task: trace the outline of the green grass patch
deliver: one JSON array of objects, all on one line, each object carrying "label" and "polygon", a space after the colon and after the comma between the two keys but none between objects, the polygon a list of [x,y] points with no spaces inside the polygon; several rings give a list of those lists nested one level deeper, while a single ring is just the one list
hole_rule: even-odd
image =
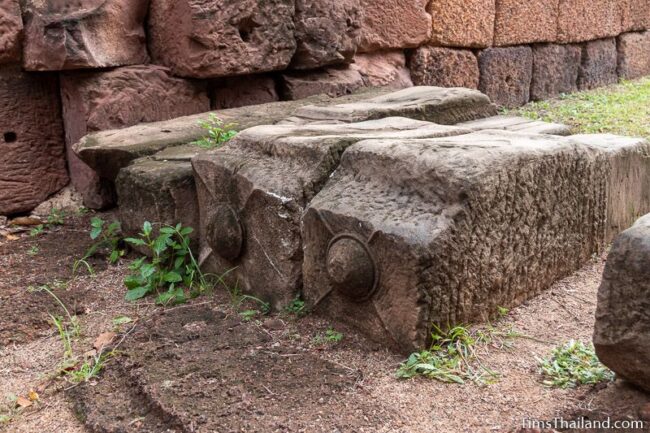
[{"label": "green grass patch", "polygon": [[566,124],[573,128],[576,133],[610,133],[629,136],[650,137],[650,77],[634,81],[628,81],[615,85],[594,90],[563,95],[556,99],[531,103],[521,108],[506,111],[507,114],[519,115],[533,119]]},{"label": "green grass patch", "polygon": [[548,358],[538,359],[539,366],[544,377],[543,383],[547,386],[561,388],[573,388],[579,385],[595,384],[605,381],[610,381],[614,379],[614,373],[601,363],[597,357],[593,345],[571,340],[563,345],[554,348]]}]

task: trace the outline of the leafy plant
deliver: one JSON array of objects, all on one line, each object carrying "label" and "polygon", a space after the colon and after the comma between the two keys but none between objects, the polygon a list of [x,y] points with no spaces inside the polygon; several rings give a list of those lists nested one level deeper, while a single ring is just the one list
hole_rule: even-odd
[{"label": "leafy plant", "polygon": [[40,235],[44,233],[45,229],[45,227],[43,224],[39,224],[30,230],[29,234],[31,237],[35,237]]},{"label": "leafy plant", "polygon": [[90,235],[91,239],[96,241],[83,256],[84,260],[94,255],[101,249],[108,249],[109,253],[109,262],[113,264],[117,262],[125,253],[125,249],[121,247],[122,241],[120,234],[121,229],[119,221],[114,221],[108,224],[98,216],[91,219],[91,230]]},{"label": "leafy plant", "polygon": [[324,334],[318,334],[314,339],[314,343],[319,345],[324,344],[331,343],[335,344],[343,340],[343,334],[337,331],[333,327],[329,327]]},{"label": "leafy plant", "polygon": [[605,381],[610,381],[614,379],[614,373],[601,363],[597,357],[593,345],[586,345],[580,341],[571,340],[564,344],[553,349],[549,358],[537,359],[542,373],[545,378],[543,381],[544,385],[551,387],[566,388],[572,388],[579,385],[590,384],[595,384]]},{"label": "leafy plant", "polygon": [[47,218],[47,224],[50,226],[59,225],[63,225],[65,222],[65,218],[66,216],[64,211],[60,209],[52,208]]},{"label": "leafy plant", "polygon": [[500,375],[483,364],[478,349],[483,345],[491,344],[500,348],[508,346],[511,339],[523,336],[510,328],[502,332],[489,325],[485,330],[479,329],[471,330],[463,326],[456,326],[443,331],[439,326],[434,326],[432,334],[432,343],[429,349],[411,354],[405,363],[401,364],[396,374],[398,378],[407,379],[420,376],[437,380],[442,382],[464,384],[467,380],[481,385],[494,383]]},{"label": "leafy plant", "polygon": [[142,257],[134,261],[129,268],[136,273],[127,277],[124,282],[128,290],[126,300],[136,300],[152,293],[158,293],[156,301],[161,304],[185,302],[186,298],[185,289],[188,289],[192,297],[201,293],[207,288],[206,279],[200,270],[199,266],[190,249],[190,240],[189,236],[194,230],[190,227],[183,227],[180,223],[173,227],[169,226],[161,227],[156,237],[153,232],[153,225],[149,222],[145,222],[139,238],[126,238],[125,241],[132,245],[147,248],[151,254],[151,259]]},{"label": "leafy plant", "polygon": [[210,114],[208,120],[199,121],[199,125],[206,130],[207,135],[192,143],[200,147],[209,149],[221,147],[224,144],[236,136],[237,132],[234,128],[237,124],[233,123],[224,124],[223,120],[218,117],[214,114]]},{"label": "leafy plant", "polygon": [[27,254],[32,257],[37,255],[39,251],[39,249],[38,247],[34,245],[27,251]]},{"label": "leafy plant", "polygon": [[294,316],[300,317],[304,316],[307,312],[305,302],[298,296],[288,305],[286,306],[285,311],[289,314],[296,315]]}]

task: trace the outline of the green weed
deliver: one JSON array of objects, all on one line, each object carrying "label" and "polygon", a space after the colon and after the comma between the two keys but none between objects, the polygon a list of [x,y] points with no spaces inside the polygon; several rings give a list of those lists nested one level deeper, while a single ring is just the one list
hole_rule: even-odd
[{"label": "green weed", "polygon": [[183,227],[180,223],[173,227],[169,226],[161,227],[156,237],[153,232],[153,225],[149,222],[145,222],[139,238],[125,238],[126,242],[132,245],[147,248],[151,254],[151,259],[142,257],[132,262],[129,267],[134,273],[126,278],[124,282],[128,290],[126,299],[131,301],[139,299],[149,294],[157,293],[156,302],[162,304],[186,302],[186,288],[192,296],[197,296],[207,290],[208,284],[190,248],[190,235],[193,231],[192,227]]},{"label": "green weed", "polygon": [[340,332],[331,327],[326,330],[324,334],[317,334],[313,341],[317,345],[330,344],[334,344],[338,343],[343,340],[344,335]]},{"label": "green weed", "polygon": [[593,345],[590,344],[586,345],[580,341],[570,340],[570,341],[552,350],[551,355],[547,358],[537,360],[544,378],[543,382],[545,386],[563,388],[572,388],[579,385],[590,384],[595,384],[605,381],[610,381],[614,379],[614,373],[601,363],[597,357]]},{"label": "green weed", "polygon": [[[405,363],[401,364],[396,374],[397,378],[406,379],[420,376],[437,380],[442,382],[463,384],[468,381],[481,385],[493,384],[499,378],[499,374],[483,364],[480,349],[489,344],[498,348],[510,347],[512,339],[523,336],[510,328],[500,331],[490,325],[484,329],[471,330],[463,326],[456,326],[443,331],[440,327],[434,326],[432,334],[432,343],[429,349],[411,354]],[[507,313],[504,308],[499,314]]]},{"label": "green weed", "polygon": [[30,230],[29,234],[31,237],[35,237],[40,235],[44,233],[45,229],[45,227],[43,224],[39,224]]},{"label": "green weed", "polygon": [[27,252],[28,255],[32,257],[36,256],[39,252],[40,251],[38,247],[36,246],[32,246]]},{"label": "green weed", "polygon": [[192,143],[200,147],[208,149],[218,148],[236,136],[237,132],[234,128],[237,124],[233,123],[224,124],[223,120],[218,117],[214,114],[210,114],[208,120],[200,121],[199,124],[208,133],[204,137]]},{"label": "green weed", "polygon": [[300,297],[296,297],[290,304],[285,307],[285,312],[289,314],[294,315],[297,317],[302,317],[307,314],[306,303]]}]

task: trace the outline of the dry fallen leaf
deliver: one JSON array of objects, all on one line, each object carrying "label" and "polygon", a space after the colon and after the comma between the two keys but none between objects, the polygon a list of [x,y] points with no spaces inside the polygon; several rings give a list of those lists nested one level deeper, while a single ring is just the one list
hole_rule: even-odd
[{"label": "dry fallen leaf", "polygon": [[19,396],[16,401],[16,407],[25,408],[26,408],[32,405],[32,401],[29,399],[22,396]]},{"label": "dry fallen leaf", "polygon": [[9,224],[14,226],[18,225],[25,226],[34,226],[39,225],[44,223],[41,219],[33,217],[18,217],[11,220]]},{"label": "dry fallen leaf", "polygon": [[36,391],[32,390],[30,390],[28,394],[28,397],[30,401],[38,401],[39,399],[39,395]]},{"label": "dry fallen leaf", "polygon": [[117,335],[116,333],[112,332],[106,332],[101,334],[100,334],[95,341],[93,345],[93,346],[97,351],[101,351],[101,350],[109,345],[110,345]]},{"label": "dry fallen leaf", "polygon": [[18,240],[19,238],[20,237],[10,234],[8,234],[5,236],[7,240],[12,241]]}]

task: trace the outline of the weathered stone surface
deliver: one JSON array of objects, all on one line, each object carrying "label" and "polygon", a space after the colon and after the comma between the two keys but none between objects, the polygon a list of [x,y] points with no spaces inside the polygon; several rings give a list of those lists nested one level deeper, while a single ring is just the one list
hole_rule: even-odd
[{"label": "weathered stone surface", "polygon": [[601,174],[607,167],[607,159],[602,153],[564,138],[545,135],[522,135],[498,131],[429,140],[370,140],[351,145],[343,155],[341,164],[325,187],[312,200],[303,218],[304,266],[303,294],[310,305],[327,314],[350,323],[380,341],[395,341],[405,352],[424,347],[429,337],[432,322],[443,326],[488,319],[501,306],[512,307],[541,292],[555,280],[572,272],[603,247],[606,180]]},{"label": "weathered stone surface", "polygon": [[583,48],[582,62],[578,79],[578,86],[580,90],[588,90],[618,82],[617,67],[617,53],[616,40],[613,38],[587,42]]},{"label": "weathered stone surface", "polygon": [[503,130],[528,134],[545,134],[565,136],[571,134],[571,130],[567,125],[546,122],[533,120],[522,117],[514,116],[499,115],[467,122],[463,122],[456,125],[460,127],[467,128],[473,131],[488,130]]},{"label": "weathered stone surface", "polygon": [[104,179],[74,154],[73,147],[82,137],[91,132],[127,127],[143,122],[159,121],[210,110],[210,104],[205,85],[170,76],[168,68],[151,65],[124,67],[105,72],[91,73],[72,73],[62,74],[61,87],[66,136],[68,162],[73,184],[83,196],[85,205],[90,208],[101,209],[114,204],[114,193],[110,179]]},{"label": "weathered stone surface", "polygon": [[[199,139],[205,135],[205,130],[197,123],[208,118],[209,113],[196,115],[181,117],[166,121],[141,124],[123,129],[104,131],[88,134],[75,144],[74,150],[84,162],[90,166],[103,178],[114,180],[119,170],[138,158],[154,154],[168,147],[190,143]],[[276,102],[257,106],[248,106],[222,110],[214,113],[228,123],[236,122],[236,129],[242,130],[256,125],[273,124],[289,116],[298,108],[307,104],[326,103],[333,100],[325,95],[295,101]],[[385,94],[389,90],[375,89],[364,89],[364,91],[337,99],[338,102],[363,100],[381,94]]]},{"label": "weathered stone surface", "polygon": [[283,99],[288,100],[293,100],[302,99],[311,96],[322,94],[332,97],[336,97],[353,93],[365,85],[362,77],[358,70],[351,68],[341,68],[331,67],[320,70],[300,72],[288,72],[281,75],[281,80]]},{"label": "weathered stone surface", "polygon": [[431,33],[431,16],[426,12],[427,0],[360,0],[362,11],[362,21],[360,51],[365,52],[399,48],[407,48],[416,47],[429,40]]},{"label": "weathered stone surface", "polygon": [[433,19],[433,25],[432,42],[437,45],[457,47],[471,47],[482,48],[491,46],[494,39],[494,28],[496,11],[495,0],[467,0],[463,1],[453,0],[433,0],[428,7]]},{"label": "weathered stone surface", "polygon": [[350,63],[357,49],[360,37],[361,20],[359,0],[296,0],[295,33],[297,41],[297,49],[290,66],[297,69],[311,69],[334,64]]},{"label": "weathered stone surface", "polygon": [[213,109],[220,109],[235,108],[250,105],[256,105],[278,101],[279,97],[276,87],[276,83],[273,77],[264,75],[254,75],[250,76],[235,77],[216,80],[211,86],[210,90]]},{"label": "weathered stone surface", "polygon": [[607,171],[601,174],[607,178],[608,189],[607,194],[607,220],[605,236],[606,243],[610,243],[618,234],[632,226],[637,219],[650,211],[650,159],[650,142],[640,138],[624,137],[607,134],[574,135],[570,137],[571,141],[592,147],[606,154],[609,163]]},{"label": "weathered stone surface", "polygon": [[480,80],[479,89],[498,105],[506,107],[516,107],[526,104],[530,98],[530,87],[532,79],[533,61],[532,48],[525,46],[518,47],[498,48],[489,48],[481,52],[478,57],[480,73]]},{"label": "weathered stone surface", "polygon": [[52,194],[64,187],[69,182],[65,164],[65,149],[59,97],[58,80],[55,75],[44,74],[35,75],[22,72],[18,67],[1,67],[0,72],[0,117],[2,121],[0,131],[0,215],[4,215],[30,211]]},{"label": "weathered stone surface", "polygon": [[409,65],[412,79],[415,85],[419,86],[462,87],[477,89],[479,84],[479,75],[478,60],[472,51],[428,46],[422,46],[415,50],[410,58]]},{"label": "weathered stone surface", "polygon": [[20,60],[21,56],[21,47],[23,26],[20,8],[18,0],[0,0],[0,64],[5,63],[16,62]]},{"label": "weathered stone surface", "polygon": [[623,18],[622,31],[640,31],[650,29],[650,0],[620,0],[623,10]]},{"label": "weathered stone surface", "polygon": [[195,184],[190,159],[201,152],[200,148],[192,145],[192,149],[186,149],[185,154],[178,154],[172,159],[165,159],[164,155],[137,160],[129,166],[121,170],[115,182],[117,191],[120,222],[123,232],[130,237],[142,231],[143,222],[149,221],[157,226],[182,224],[195,229],[191,236],[195,248],[198,244],[199,210]]},{"label": "weathered stone surface", "polygon": [[598,305],[596,315],[596,321],[593,339],[597,354],[600,360],[619,375],[647,391],[650,391],[650,321],[647,313],[650,309],[650,233],[650,214],[639,220],[634,226],[620,235],[615,241],[610,251],[598,295]]},{"label": "weathered stone surface", "polygon": [[300,223],[304,208],[337,167],[341,153],[350,144],[367,138],[414,137],[437,137],[469,132],[460,128],[401,118],[387,118],[360,123],[293,126],[289,125],[261,126],[246,130],[225,147],[192,160],[199,196],[201,220],[201,260],[206,271],[220,275],[230,270],[228,277],[245,291],[271,303],[275,309],[282,309],[294,299],[302,284],[302,243],[300,233]]},{"label": "weathered stone surface", "polygon": [[405,89],[358,102],[325,106],[306,106],[296,110],[294,117],[286,121],[297,123],[326,122],[356,122],[377,119],[392,116],[398,116],[434,122],[440,124],[453,124],[463,121],[467,121],[490,116],[496,114],[496,108],[485,95],[477,91],[467,89],[420,86]]},{"label": "weathered stone surface", "polygon": [[564,43],[589,41],[601,38],[616,36],[622,31],[622,27],[624,15],[624,9],[618,0],[560,0],[559,5],[558,28],[558,42]]},{"label": "weathered stone surface", "polygon": [[497,0],[496,5],[496,16],[494,44],[498,46],[524,44],[538,42],[554,42],[557,37],[557,25],[560,0]]},{"label": "weathered stone surface", "polygon": [[148,8],[148,0],[45,0],[26,0],[23,10],[25,30],[23,65],[27,70],[57,70],[107,67],[146,63],[148,59],[143,24]]},{"label": "weathered stone surface", "polygon": [[207,78],[247,74],[284,69],[288,66],[296,50],[293,21],[295,9],[294,0],[251,0],[220,2],[216,1],[168,0],[151,0],[149,20],[149,45],[154,61],[170,67],[176,75],[200,78]]},{"label": "weathered stone surface", "polygon": [[563,93],[570,93],[578,90],[577,83],[582,57],[582,50],[580,46],[574,45],[564,45],[547,44],[533,46],[533,69],[531,91],[531,100],[540,100],[549,99]]},{"label": "weathered stone surface", "polygon": [[646,75],[650,75],[650,31],[639,33],[627,33],[618,37],[618,67],[617,71],[620,78],[627,79],[632,79],[639,78]]},{"label": "weathered stone surface", "polygon": [[393,89],[400,89],[413,86],[409,71],[406,65],[406,60],[403,50],[378,53],[364,54],[358,54],[354,59],[354,63],[350,67],[360,72],[364,85],[372,87],[387,87]]}]

